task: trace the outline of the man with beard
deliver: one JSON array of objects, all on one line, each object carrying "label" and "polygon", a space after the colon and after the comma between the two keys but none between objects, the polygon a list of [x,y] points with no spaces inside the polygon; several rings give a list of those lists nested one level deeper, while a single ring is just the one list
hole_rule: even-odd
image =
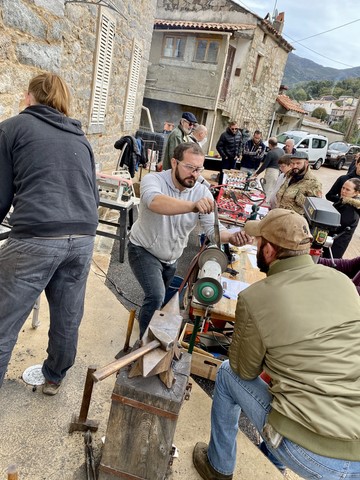
[{"label": "man with beard", "polygon": [[[360,301],[355,287],[349,278],[333,269],[315,264],[309,254],[312,239],[306,219],[295,212],[280,208],[271,211],[260,221],[247,221],[244,232],[257,238],[257,260],[260,270],[268,274],[266,278],[251,285],[239,294],[235,316],[235,324],[228,360],[223,362],[217,374],[211,414],[211,435],[209,445],[202,442],[196,444],[193,454],[194,465],[204,480],[231,480],[234,474],[239,417],[242,410],[264,438],[260,449],[281,469],[289,468],[303,479],[322,478],[333,480],[340,478],[344,471],[353,479],[360,479],[360,392],[358,361],[360,350]],[[270,379],[268,384],[259,376],[264,372]]]},{"label": "man with beard", "polygon": [[289,177],[280,188],[276,196],[276,206],[282,208],[293,210],[302,215],[304,214],[304,205],[306,197],[322,197],[322,185],[312,172],[310,170],[308,159],[308,155],[304,152],[297,152],[291,156],[291,170],[288,174]]},{"label": "man with beard", "polygon": [[262,132],[256,129],[254,133],[252,139],[248,140],[244,145],[241,163],[241,170],[254,174],[257,169],[259,168],[260,164],[263,160],[265,154],[266,148],[265,144],[262,141]]},{"label": "man with beard", "polygon": [[193,113],[189,112],[184,112],[179,122],[179,125],[169,134],[165,148],[162,163],[162,169],[165,170],[171,169],[171,159],[175,150],[176,146],[182,143],[191,141],[190,136],[193,129],[198,123],[197,119]]},{"label": "man with beard", "polygon": [[[210,241],[215,242],[214,227],[214,200],[208,188],[197,181],[198,176],[203,172],[204,155],[200,146],[195,143],[182,143],[175,148],[171,163],[172,169],[158,173],[148,173],[141,182],[141,197],[138,218],[131,230],[128,248],[129,262],[133,272],[144,292],[145,296],[139,315],[140,337],[143,335],[155,311],[161,308],[164,300],[166,290],[170,285],[175,274],[177,261],[187,244],[188,238],[192,230],[199,223]],[[230,233],[220,225],[220,239],[222,243],[230,243],[237,246],[241,246],[252,239],[243,232]]]}]

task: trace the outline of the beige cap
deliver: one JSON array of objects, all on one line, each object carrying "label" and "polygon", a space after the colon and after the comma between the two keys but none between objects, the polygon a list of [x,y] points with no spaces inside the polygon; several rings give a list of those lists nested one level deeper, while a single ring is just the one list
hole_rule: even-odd
[{"label": "beige cap", "polygon": [[247,221],[245,225],[245,233],[251,236],[262,237],[274,245],[291,250],[305,250],[310,248],[313,238],[310,233],[309,226],[305,218],[293,211],[280,208],[272,209],[261,221]]}]

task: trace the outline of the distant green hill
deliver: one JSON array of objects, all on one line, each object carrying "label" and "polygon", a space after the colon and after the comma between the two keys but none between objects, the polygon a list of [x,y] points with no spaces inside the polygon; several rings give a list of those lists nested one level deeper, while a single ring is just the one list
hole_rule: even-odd
[{"label": "distant green hill", "polygon": [[298,56],[290,52],[286,65],[283,78],[282,83],[289,87],[293,87],[297,83],[301,82],[325,80],[333,81],[333,82],[350,78],[360,78],[360,66],[346,69],[337,69],[328,67],[324,67],[310,60]]}]

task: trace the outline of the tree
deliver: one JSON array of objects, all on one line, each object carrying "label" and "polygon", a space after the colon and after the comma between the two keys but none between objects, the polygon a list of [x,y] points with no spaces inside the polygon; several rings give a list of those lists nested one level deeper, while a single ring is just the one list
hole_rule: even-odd
[{"label": "tree", "polygon": [[303,88],[298,88],[296,89],[291,91],[290,95],[289,93],[290,98],[291,98],[299,102],[306,101],[308,98],[308,96],[306,92]]},{"label": "tree", "polygon": [[320,120],[324,121],[327,119],[328,115],[325,109],[326,108],[320,107],[316,107],[318,108],[314,109],[311,115],[316,118],[320,119]]}]

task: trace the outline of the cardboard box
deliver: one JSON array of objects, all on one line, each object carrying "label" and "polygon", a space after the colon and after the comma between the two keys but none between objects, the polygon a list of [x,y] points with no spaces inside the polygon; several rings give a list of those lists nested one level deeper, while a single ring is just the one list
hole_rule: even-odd
[{"label": "cardboard box", "polygon": [[[192,354],[191,367],[191,373],[199,376],[206,379],[215,381],[215,378],[218,370],[221,365],[223,360],[217,359],[210,353],[200,349],[195,346]],[[179,340],[182,347],[188,351],[189,343],[184,341],[187,335],[193,331],[193,324],[186,323],[180,336]],[[218,335],[214,331],[213,334]]]}]

